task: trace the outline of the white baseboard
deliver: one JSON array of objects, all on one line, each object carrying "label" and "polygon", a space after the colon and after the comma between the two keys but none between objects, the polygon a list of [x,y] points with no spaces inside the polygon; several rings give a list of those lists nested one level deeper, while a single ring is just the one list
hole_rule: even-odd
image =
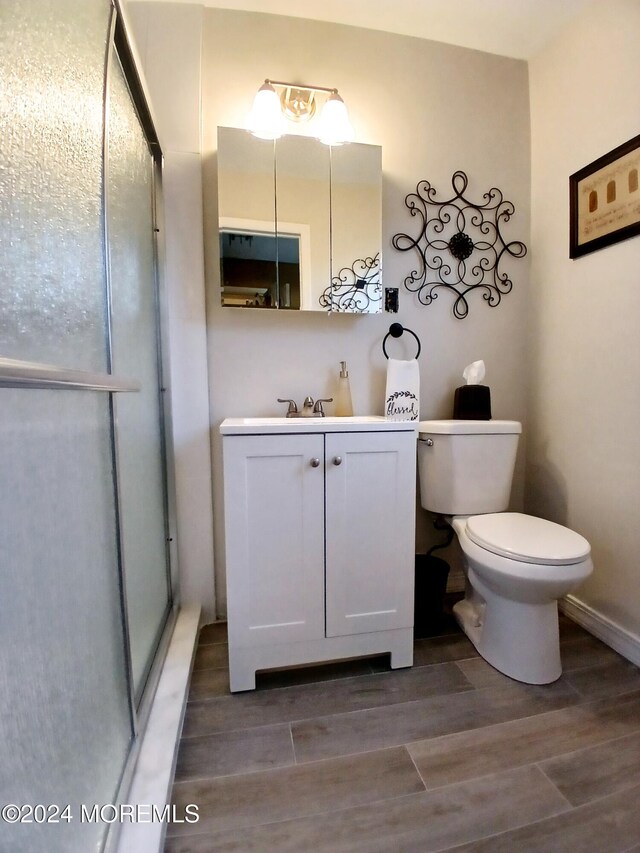
[{"label": "white baseboard", "polygon": [[597,637],[628,660],[637,666],[640,666],[640,637],[628,631],[589,606],[572,595],[568,595],[558,603],[561,611],[592,634]]}]

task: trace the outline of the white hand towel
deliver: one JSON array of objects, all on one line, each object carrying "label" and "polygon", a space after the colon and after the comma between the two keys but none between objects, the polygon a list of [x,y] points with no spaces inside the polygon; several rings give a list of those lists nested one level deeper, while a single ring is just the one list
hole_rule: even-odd
[{"label": "white hand towel", "polygon": [[419,367],[416,359],[408,360],[388,359],[385,404],[385,418],[394,421],[418,421],[420,410],[419,400],[420,386]]}]

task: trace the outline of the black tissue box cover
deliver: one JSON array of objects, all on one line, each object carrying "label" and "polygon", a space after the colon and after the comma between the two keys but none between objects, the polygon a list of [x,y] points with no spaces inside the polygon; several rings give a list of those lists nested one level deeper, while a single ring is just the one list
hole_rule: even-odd
[{"label": "black tissue box cover", "polygon": [[491,405],[490,388],[487,386],[474,384],[476,385],[466,385],[456,388],[454,398],[453,419],[474,420],[491,420]]}]

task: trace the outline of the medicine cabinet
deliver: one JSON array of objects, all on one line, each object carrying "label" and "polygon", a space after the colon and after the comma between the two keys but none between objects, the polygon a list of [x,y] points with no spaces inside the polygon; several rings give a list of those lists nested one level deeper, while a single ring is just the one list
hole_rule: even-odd
[{"label": "medicine cabinet", "polygon": [[381,271],[381,147],[354,143],[332,148],[311,137],[288,135],[274,141],[258,139],[245,130],[219,127],[218,132],[218,190],[222,305],[227,306],[288,310],[358,313],[380,313],[383,309]]}]

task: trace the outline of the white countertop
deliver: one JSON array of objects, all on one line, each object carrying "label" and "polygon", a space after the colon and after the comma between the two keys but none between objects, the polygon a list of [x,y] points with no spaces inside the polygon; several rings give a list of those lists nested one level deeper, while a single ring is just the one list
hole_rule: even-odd
[{"label": "white countertop", "polygon": [[384,431],[417,431],[418,421],[390,421],[381,416],[362,416],[344,417],[326,416],[324,417],[275,417],[227,418],[220,424],[220,434],[226,435],[272,434],[291,433],[359,432]]}]

